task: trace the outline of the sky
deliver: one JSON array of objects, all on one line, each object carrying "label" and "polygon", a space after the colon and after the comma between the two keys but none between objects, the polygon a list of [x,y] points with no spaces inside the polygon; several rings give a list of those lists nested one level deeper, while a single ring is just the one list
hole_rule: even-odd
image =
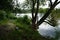
[{"label": "sky", "polygon": [[[46,2],[47,5],[43,6],[43,8],[47,8],[48,7],[48,3],[50,2]],[[60,8],[60,4],[59,4],[54,8]],[[19,0],[20,3],[22,3],[26,0]],[[52,0],[53,3],[55,0]],[[42,7],[42,6],[41,5],[41,7]],[[60,1],[60,0],[59,0],[59,1]]]},{"label": "sky", "polygon": [[26,0],[19,0],[20,3],[22,3]]}]

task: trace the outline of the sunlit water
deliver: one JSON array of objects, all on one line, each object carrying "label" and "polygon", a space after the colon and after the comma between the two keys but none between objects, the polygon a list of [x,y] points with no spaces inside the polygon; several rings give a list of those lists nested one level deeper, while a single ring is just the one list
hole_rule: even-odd
[{"label": "sunlit water", "polygon": [[[59,28],[60,25],[57,26],[57,27],[50,26],[50,25],[46,23],[42,23],[39,27],[39,29],[38,30],[41,35],[47,38],[47,37],[51,38],[55,38],[56,34],[56,30],[60,30],[60,26]],[[23,14],[17,14],[16,17],[23,17],[25,15],[29,16],[27,17],[31,19],[32,18],[31,13],[26,13],[28,14],[21,13]],[[44,15],[42,14],[38,14],[39,19],[37,20],[42,19],[40,18]],[[60,20],[57,22],[60,24]]]}]

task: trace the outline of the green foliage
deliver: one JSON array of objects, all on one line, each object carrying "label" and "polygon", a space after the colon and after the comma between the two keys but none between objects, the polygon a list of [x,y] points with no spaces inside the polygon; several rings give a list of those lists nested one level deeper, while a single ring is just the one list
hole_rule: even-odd
[{"label": "green foliage", "polygon": [[8,11],[8,12],[1,10],[0,11],[0,21],[6,19],[16,19],[15,15],[12,13]]},{"label": "green foliage", "polygon": [[2,20],[6,18],[6,14],[5,11],[0,10],[0,20]]},{"label": "green foliage", "polygon": [[13,8],[13,0],[0,0],[0,10],[12,10]]},{"label": "green foliage", "polygon": [[24,23],[30,25],[30,21],[31,21],[27,16],[26,14],[24,17],[21,17],[17,19],[17,22]]},{"label": "green foliage", "polygon": [[50,8],[40,8],[39,11],[39,13],[46,13],[46,11]]},{"label": "green foliage", "polygon": [[54,14],[55,18],[56,19],[60,19],[60,9],[57,9],[53,10],[52,14]]},{"label": "green foliage", "polygon": [[[0,40],[40,40],[41,38],[40,39],[40,35],[37,31],[33,31],[31,28],[29,20],[27,17],[27,16],[22,17],[24,18],[16,18],[18,19],[13,21],[15,22],[7,20],[4,21],[4,20],[0,22],[1,24],[0,23],[0,28],[2,27],[4,28],[3,29],[0,29],[0,30],[1,30],[0,33]],[[5,29],[7,27],[11,28],[9,27],[11,26],[7,24],[10,23],[15,23],[13,24],[17,26],[16,27],[20,28],[16,30],[17,29],[13,30],[6,30],[9,28]],[[26,21],[26,22],[25,23],[25,21]],[[3,26],[4,26],[5,27],[3,27]],[[3,30],[3,31],[2,32],[2,30]],[[1,35],[1,33],[2,33],[2,34]]]}]

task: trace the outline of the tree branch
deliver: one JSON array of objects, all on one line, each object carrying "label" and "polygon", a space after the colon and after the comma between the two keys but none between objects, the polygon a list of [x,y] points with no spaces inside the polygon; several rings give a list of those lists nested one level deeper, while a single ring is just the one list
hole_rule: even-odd
[{"label": "tree branch", "polygon": [[52,4],[52,0],[48,0],[50,1],[50,6],[54,5]]},{"label": "tree branch", "polygon": [[32,20],[34,17],[34,11],[35,7],[34,9],[35,4],[34,0],[32,0]]},{"label": "tree branch", "polygon": [[37,22],[37,26],[38,26],[44,22],[44,21],[49,15],[55,7],[57,5],[57,1],[59,0],[55,0],[54,4],[50,7],[50,8],[41,19]]},{"label": "tree branch", "polygon": [[45,22],[52,26],[55,26],[53,24],[46,21],[43,22]]},{"label": "tree branch", "polygon": [[58,0],[55,0],[54,4],[57,3]]},{"label": "tree branch", "polygon": [[56,5],[58,5],[60,2],[59,0],[59,3],[58,1]]},{"label": "tree branch", "polygon": [[35,14],[35,21],[36,21],[38,13],[39,5],[39,0],[37,0],[37,6]]},{"label": "tree branch", "polygon": [[35,17],[34,13],[35,9],[35,4],[34,0],[32,0],[32,27],[35,29],[34,25],[35,27],[35,22],[34,17]]}]

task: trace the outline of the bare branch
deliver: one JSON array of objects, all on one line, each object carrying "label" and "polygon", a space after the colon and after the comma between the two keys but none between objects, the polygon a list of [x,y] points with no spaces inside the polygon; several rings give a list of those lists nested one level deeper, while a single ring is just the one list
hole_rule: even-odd
[{"label": "bare branch", "polygon": [[32,1],[32,20],[34,17],[34,8],[35,10],[34,6],[35,6],[34,0],[30,0]]},{"label": "bare branch", "polygon": [[45,22],[52,26],[55,26],[53,24],[46,21],[43,22]]},{"label": "bare branch", "polygon": [[39,0],[37,0],[37,6],[35,14],[35,20],[36,22],[38,12],[39,6]]},{"label": "bare branch", "polygon": [[58,5],[60,2],[59,0],[59,3],[58,1],[56,5]]},{"label": "bare branch", "polygon": [[54,4],[57,3],[58,0],[55,0]]},{"label": "bare branch", "polygon": [[50,6],[54,5],[52,4],[52,0],[48,0],[50,1]]}]

